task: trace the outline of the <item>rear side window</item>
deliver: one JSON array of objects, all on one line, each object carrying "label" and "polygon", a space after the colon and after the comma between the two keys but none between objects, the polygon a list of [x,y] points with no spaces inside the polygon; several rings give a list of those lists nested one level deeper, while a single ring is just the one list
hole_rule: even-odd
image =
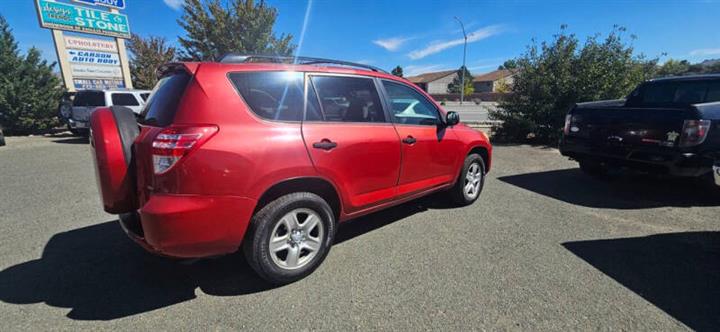
[{"label": "rear side window", "polygon": [[688,81],[663,81],[647,83],[637,90],[632,93],[628,101],[628,106],[647,106],[651,107],[676,106],[681,106],[699,103],[713,102],[720,100],[720,82],[708,80],[692,80]]},{"label": "rear side window", "polygon": [[304,74],[300,72],[251,72],[233,73],[228,76],[244,100],[253,112],[264,119],[284,121],[301,121],[303,117],[304,99]]},{"label": "rear side window", "polygon": [[133,94],[127,93],[113,93],[111,96],[112,103],[113,105],[122,106],[139,106],[139,103]]},{"label": "rear side window", "polygon": [[73,106],[96,107],[106,106],[105,103],[104,93],[101,91],[78,91],[73,101]]},{"label": "rear side window", "polygon": [[151,93],[141,93],[140,95],[143,101],[147,101],[150,94]]},{"label": "rear side window", "polygon": [[385,116],[379,96],[373,80],[368,78],[333,76],[312,76],[312,82],[320,102],[325,121],[348,122],[386,122]]},{"label": "rear side window", "polygon": [[191,78],[188,73],[182,71],[165,77],[161,78],[155,86],[142,112],[142,123],[149,125],[164,127],[172,123],[180,100]]}]

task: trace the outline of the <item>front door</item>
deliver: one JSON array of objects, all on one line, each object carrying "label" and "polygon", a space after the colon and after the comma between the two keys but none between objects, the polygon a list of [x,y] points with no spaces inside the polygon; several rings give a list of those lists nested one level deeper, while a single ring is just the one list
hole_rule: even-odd
[{"label": "front door", "polygon": [[398,195],[405,195],[446,184],[453,181],[457,172],[458,158],[462,157],[462,145],[450,128],[445,127],[441,118],[441,114],[437,107],[423,95],[415,89],[402,83],[383,80],[382,84],[389,100],[390,107],[395,126],[402,143],[402,165],[398,188]]},{"label": "front door", "polygon": [[401,149],[398,135],[383,109],[375,80],[369,77],[308,74],[308,99],[305,119],[302,125],[302,131],[307,149],[318,172],[335,183],[341,192],[345,213],[352,213],[395,198],[401,162]]}]

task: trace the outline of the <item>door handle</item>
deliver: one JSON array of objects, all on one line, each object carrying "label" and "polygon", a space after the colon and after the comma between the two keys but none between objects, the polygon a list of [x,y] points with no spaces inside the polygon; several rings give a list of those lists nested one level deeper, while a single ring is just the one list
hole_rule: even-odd
[{"label": "door handle", "polygon": [[402,142],[406,144],[412,144],[416,143],[416,139],[412,136],[411,137],[410,135],[403,139],[402,138]]},{"label": "door handle", "polygon": [[321,149],[324,150],[328,151],[336,147],[337,147],[337,143],[333,142],[328,139],[323,139],[319,142],[317,142],[313,143],[313,148]]}]

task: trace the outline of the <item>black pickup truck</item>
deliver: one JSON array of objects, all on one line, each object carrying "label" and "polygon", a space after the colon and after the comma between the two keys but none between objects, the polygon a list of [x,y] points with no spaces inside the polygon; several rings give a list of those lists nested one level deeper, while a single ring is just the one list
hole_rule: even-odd
[{"label": "black pickup truck", "polygon": [[626,168],[649,173],[664,174],[673,176],[696,177],[711,176],[714,162],[720,159],[720,74],[655,79],[642,83],[625,99],[576,104],[567,114],[560,146],[561,154],[577,161],[584,172],[594,175],[602,174],[611,168]]}]

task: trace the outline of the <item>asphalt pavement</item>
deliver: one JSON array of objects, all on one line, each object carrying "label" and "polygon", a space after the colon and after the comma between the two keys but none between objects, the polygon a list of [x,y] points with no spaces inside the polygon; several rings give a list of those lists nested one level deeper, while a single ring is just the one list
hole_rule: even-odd
[{"label": "asphalt pavement", "polygon": [[148,255],[123,235],[115,217],[102,211],[96,187],[89,148],[83,140],[70,137],[9,138],[7,146],[0,149],[0,331],[31,330],[333,330],[717,330],[720,319],[720,196],[692,181],[627,176],[603,181],[587,177],[554,149],[520,146],[496,146],[493,165],[479,202],[464,208],[449,208],[438,195],[425,198],[343,224],[328,258],[314,274],[294,284],[275,288],[256,278],[240,255],[196,261],[178,261]]}]

